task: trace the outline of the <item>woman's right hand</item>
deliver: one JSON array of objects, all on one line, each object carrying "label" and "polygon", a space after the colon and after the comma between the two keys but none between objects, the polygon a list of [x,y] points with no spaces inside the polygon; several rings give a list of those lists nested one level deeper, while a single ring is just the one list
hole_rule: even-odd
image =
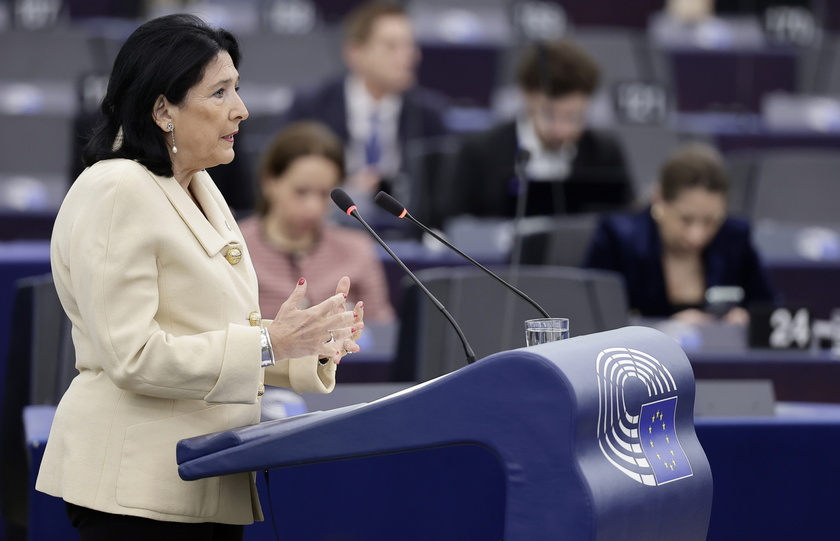
[{"label": "woman's right hand", "polygon": [[347,293],[339,293],[314,306],[304,309],[297,308],[305,295],[307,287],[306,281],[301,278],[291,295],[283,304],[268,329],[274,353],[276,358],[295,358],[313,355],[339,360],[343,354],[340,350],[345,340],[357,332],[355,322],[357,317],[354,312],[343,309]]}]

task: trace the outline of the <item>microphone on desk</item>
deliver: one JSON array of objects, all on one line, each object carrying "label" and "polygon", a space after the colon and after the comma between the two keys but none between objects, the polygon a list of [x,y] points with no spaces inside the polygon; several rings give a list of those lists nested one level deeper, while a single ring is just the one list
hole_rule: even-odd
[{"label": "microphone on desk", "polygon": [[374,201],[378,206],[397,217],[403,219],[407,219],[462,257],[486,273],[521,298],[530,304],[546,318],[550,318],[550,315],[536,302],[523,292],[494,273],[436,233],[435,231],[421,223],[420,221],[413,217],[401,203],[387,193],[381,191],[375,196]]},{"label": "microphone on desk", "polygon": [[402,269],[416,284],[446,318],[454,328],[461,342],[464,349],[468,364],[475,362],[476,356],[458,324],[442,304],[422,283],[408,268],[402,261],[379,236],[367,223],[361,216],[351,197],[342,188],[335,188],[331,193],[331,197],[337,206],[348,215],[357,219],[373,238],[377,241]]}]

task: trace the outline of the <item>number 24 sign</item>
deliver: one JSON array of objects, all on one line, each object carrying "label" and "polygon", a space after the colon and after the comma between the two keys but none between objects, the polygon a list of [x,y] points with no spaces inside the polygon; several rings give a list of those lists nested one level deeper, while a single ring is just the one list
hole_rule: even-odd
[{"label": "number 24 sign", "polygon": [[805,348],[810,344],[811,336],[811,324],[809,311],[805,308],[800,308],[794,312],[787,308],[777,308],[770,314],[770,324],[769,347],[776,349],[785,349],[794,347],[799,348]]}]

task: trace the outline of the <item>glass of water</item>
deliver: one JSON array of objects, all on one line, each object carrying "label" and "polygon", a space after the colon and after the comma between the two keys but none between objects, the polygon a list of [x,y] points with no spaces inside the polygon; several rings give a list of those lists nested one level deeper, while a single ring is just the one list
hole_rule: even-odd
[{"label": "glass of water", "polygon": [[569,338],[569,318],[542,318],[525,320],[526,347],[565,339]]}]

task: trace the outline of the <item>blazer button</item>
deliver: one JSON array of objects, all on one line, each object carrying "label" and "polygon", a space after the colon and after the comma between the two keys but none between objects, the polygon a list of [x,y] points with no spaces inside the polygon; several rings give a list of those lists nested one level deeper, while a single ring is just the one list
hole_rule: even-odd
[{"label": "blazer button", "polygon": [[250,326],[261,326],[262,318],[261,320],[261,315],[258,311],[253,311],[249,316],[249,318],[248,318]]},{"label": "blazer button", "polygon": [[240,249],[236,248],[232,248],[227,251],[225,257],[231,265],[235,265],[240,262],[242,257],[242,253]]}]

